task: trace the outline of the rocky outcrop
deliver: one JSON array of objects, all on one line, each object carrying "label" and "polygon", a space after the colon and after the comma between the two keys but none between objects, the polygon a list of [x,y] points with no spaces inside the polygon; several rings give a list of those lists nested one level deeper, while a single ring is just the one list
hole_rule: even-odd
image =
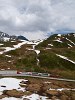
[{"label": "rocky outcrop", "polygon": [[19,98],[23,96],[24,94],[24,92],[22,91],[18,91],[14,89],[12,90],[5,90],[4,89],[3,94],[9,96],[10,97],[14,97]]}]

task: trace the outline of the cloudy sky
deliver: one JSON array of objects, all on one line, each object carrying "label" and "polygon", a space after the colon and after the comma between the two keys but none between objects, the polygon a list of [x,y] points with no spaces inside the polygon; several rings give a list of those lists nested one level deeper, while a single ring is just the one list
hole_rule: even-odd
[{"label": "cloudy sky", "polygon": [[30,39],[37,39],[46,37],[49,33],[49,36],[51,33],[62,32],[75,32],[75,0],[0,0],[0,30],[5,32],[9,34],[23,35]]}]

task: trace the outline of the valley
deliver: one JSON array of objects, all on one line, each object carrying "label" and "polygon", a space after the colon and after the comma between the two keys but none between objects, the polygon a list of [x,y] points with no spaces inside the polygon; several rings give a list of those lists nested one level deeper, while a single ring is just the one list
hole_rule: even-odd
[{"label": "valley", "polygon": [[64,78],[75,79],[75,40],[74,40],[75,38],[73,33],[71,33],[69,34],[64,35],[57,34],[50,36],[48,39],[44,40],[33,41],[21,40],[13,40],[1,41],[0,50],[0,69],[3,70],[13,70],[24,71],[39,72],[43,72],[48,73],[46,72],[53,74],[54,76],[58,76],[57,75],[61,77],[62,78]]},{"label": "valley", "polygon": [[[75,96],[75,55],[75,36],[72,32],[71,34],[62,35],[58,34],[55,34],[44,40],[30,41],[28,39],[24,40],[20,40],[23,38],[16,40],[17,39],[2,40],[0,42],[0,76],[2,81],[0,81],[2,85],[0,85],[0,88],[4,90],[0,91],[0,99],[3,100],[26,100],[37,100],[35,99],[42,100],[57,100],[55,99],[63,100],[67,100],[68,98],[74,100]],[[14,83],[16,87],[12,87],[10,83],[10,79],[13,80]],[[29,80],[27,81],[25,83],[25,80]],[[4,35],[2,38],[4,37],[4,39],[5,39]],[[25,39],[24,37],[23,39]],[[5,82],[6,80],[6,84]]]}]

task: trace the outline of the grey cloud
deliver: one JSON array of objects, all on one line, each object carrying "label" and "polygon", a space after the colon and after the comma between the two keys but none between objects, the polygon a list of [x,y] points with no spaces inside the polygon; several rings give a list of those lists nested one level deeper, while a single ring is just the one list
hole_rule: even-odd
[{"label": "grey cloud", "polygon": [[47,35],[47,33],[53,32],[57,32],[55,31],[65,29],[73,30],[74,32],[75,28],[75,1],[73,0],[0,0],[0,30],[6,32],[10,34],[22,34],[28,37],[29,35],[29,39],[31,37],[36,37],[36,35],[41,38],[42,37]]}]

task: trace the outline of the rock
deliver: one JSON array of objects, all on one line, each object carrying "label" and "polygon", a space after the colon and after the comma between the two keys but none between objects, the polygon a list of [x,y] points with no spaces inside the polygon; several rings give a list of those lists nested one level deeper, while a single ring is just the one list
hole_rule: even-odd
[{"label": "rock", "polygon": [[55,90],[47,90],[46,93],[48,95],[55,96],[59,95],[59,92]]},{"label": "rock", "polygon": [[7,95],[0,95],[0,99],[7,97]]},{"label": "rock", "polygon": [[29,86],[25,89],[31,92],[38,93],[41,91],[42,84],[32,84],[28,85]]},{"label": "rock", "polygon": [[29,91],[25,91],[24,94],[25,95],[27,96],[33,94]]},{"label": "rock", "polygon": [[18,91],[14,89],[12,90],[7,90],[3,91],[3,95],[4,94],[10,97],[14,97],[19,98],[23,96],[24,94],[24,92],[22,91]]},{"label": "rock", "polygon": [[27,84],[20,83],[19,85],[22,87],[27,87]]},{"label": "rock", "polygon": [[25,81],[27,80],[23,80],[19,83],[24,84],[30,84],[30,81],[29,80]]}]

